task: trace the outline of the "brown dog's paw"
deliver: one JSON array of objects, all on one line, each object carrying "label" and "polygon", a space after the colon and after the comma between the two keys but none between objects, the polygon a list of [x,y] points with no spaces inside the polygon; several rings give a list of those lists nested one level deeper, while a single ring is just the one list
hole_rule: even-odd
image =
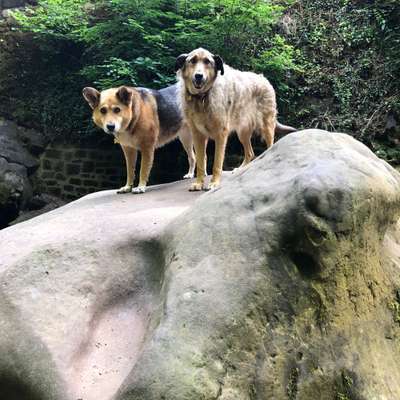
[{"label": "brown dog's paw", "polygon": [[204,189],[204,185],[203,183],[195,182],[194,183],[193,182],[189,188],[189,191],[200,191]]},{"label": "brown dog's paw", "polygon": [[118,194],[122,194],[129,193],[132,191],[132,185],[126,185],[124,186],[119,189],[118,189],[116,193]]}]

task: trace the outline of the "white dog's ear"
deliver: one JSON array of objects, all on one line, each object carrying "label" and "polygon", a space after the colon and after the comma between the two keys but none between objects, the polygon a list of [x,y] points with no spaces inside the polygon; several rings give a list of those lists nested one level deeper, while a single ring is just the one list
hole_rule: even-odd
[{"label": "white dog's ear", "polygon": [[175,67],[175,73],[183,67],[188,56],[188,54],[181,54],[176,58]]},{"label": "white dog's ear", "polygon": [[83,96],[90,106],[93,109],[97,107],[99,103],[100,97],[100,92],[95,89],[91,87],[85,87],[82,92]]},{"label": "white dog's ear", "polygon": [[214,55],[213,57],[214,59],[216,72],[217,71],[219,70],[221,73],[221,75],[224,75],[224,71],[223,60],[219,55]]},{"label": "white dog's ear", "polygon": [[132,93],[131,89],[130,89],[125,86],[121,86],[118,90],[116,94],[117,97],[121,102],[122,103],[126,105],[129,105],[131,101],[133,93]]}]

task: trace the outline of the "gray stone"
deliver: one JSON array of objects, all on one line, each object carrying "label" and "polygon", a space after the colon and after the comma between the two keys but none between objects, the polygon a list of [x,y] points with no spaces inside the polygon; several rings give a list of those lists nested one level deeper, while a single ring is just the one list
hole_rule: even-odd
[{"label": "gray stone", "polygon": [[62,152],[59,150],[55,149],[51,147],[51,148],[46,149],[45,157],[46,155],[46,157],[58,160],[60,160],[62,156]]},{"label": "gray stone", "polygon": [[21,127],[10,121],[6,121],[6,123],[10,128],[16,132],[18,137],[25,147],[31,154],[35,156],[39,156],[45,150],[49,140],[44,134],[38,131],[33,129],[29,129]]},{"label": "gray stone", "polygon": [[0,229],[6,226],[11,221],[18,217],[20,209],[24,208],[32,195],[32,187],[28,179],[26,167],[18,164],[8,162],[5,158],[0,157]]},{"label": "gray stone", "polygon": [[52,164],[50,160],[46,159],[45,158],[42,162],[42,168],[45,170],[52,170]]},{"label": "gray stone", "polygon": [[95,168],[95,166],[94,162],[88,161],[90,162],[83,162],[82,171],[83,172],[93,172]]},{"label": "gray stone", "polygon": [[79,174],[81,169],[80,165],[78,164],[67,164],[66,167],[66,171],[68,175],[72,175]]},{"label": "gray stone", "polygon": [[72,184],[75,185],[81,185],[81,181],[80,179],[72,178],[68,181]]},{"label": "gray stone", "polygon": [[45,136],[33,130],[29,130],[18,126],[14,123],[6,120],[0,119],[0,229],[7,225],[11,221],[18,217],[21,210],[24,210],[33,193],[34,173],[39,166],[38,154],[44,150],[46,143]]},{"label": "gray stone", "polygon": [[2,4],[1,4],[3,8],[16,8],[21,6],[24,5],[24,1],[18,0],[2,0]]},{"label": "gray stone", "polygon": [[[7,332],[15,332],[16,321],[24,321],[13,336],[0,336],[0,349],[7,357],[0,357],[0,386],[12,375],[14,388],[26,388],[26,396],[8,395],[9,400],[34,398],[30,393],[40,393],[39,398],[101,400],[271,400],[400,399],[400,247],[400,175],[361,144],[347,135],[309,130],[288,135],[244,169],[231,175],[224,175],[221,189],[204,194],[187,192],[188,182],[151,187],[145,195],[116,195],[114,191],[95,193],[61,208],[0,232],[0,287],[6,302],[0,302],[1,321]],[[26,352],[19,343],[30,343]],[[48,393],[41,394],[42,387],[49,387]]]},{"label": "gray stone", "polygon": [[47,192],[51,194],[52,195],[60,197],[62,193],[61,192],[61,187],[57,185],[58,186],[51,186],[47,187]]},{"label": "gray stone", "polygon": [[53,210],[65,204],[66,202],[57,197],[47,194],[42,194],[34,196],[29,202],[28,207],[28,211],[20,212],[19,216],[8,225],[14,225],[18,223],[22,222],[35,217],[42,214]]},{"label": "gray stone", "polygon": [[27,168],[28,173],[33,173],[39,165],[38,159],[33,156],[24,145],[22,139],[22,131],[25,135],[25,130],[19,128],[13,123],[4,120],[0,120],[0,157],[4,158],[9,162],[19,164]]}]

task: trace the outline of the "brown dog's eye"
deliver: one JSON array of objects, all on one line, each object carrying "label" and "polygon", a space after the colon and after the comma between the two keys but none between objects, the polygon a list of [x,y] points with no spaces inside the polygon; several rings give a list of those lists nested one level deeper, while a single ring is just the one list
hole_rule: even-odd
[{"label": "brown dog's eye", "polygon": [[118,107],[115,107],[113,111],[115,112],[113,113],[118,113],[122,110]]},{"label": "brown dog's eye", "polygon": [[100,110],[100,111],[102,114],[106,114],[107,113],[107,109],[104,107],[103,106]]}]

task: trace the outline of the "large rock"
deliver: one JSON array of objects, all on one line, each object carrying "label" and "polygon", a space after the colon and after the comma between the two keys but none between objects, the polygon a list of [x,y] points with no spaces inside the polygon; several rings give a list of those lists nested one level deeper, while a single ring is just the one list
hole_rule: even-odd
[{"label": "large rock", "polygon": [[3,9],[10,9],[23,7],[29,5],[36,4],[36,1],[32,0],[0,0],[0,11]]},{"label": "large rock", "polygon": [[[9,162],[21,165],[28,169],[29,172],[33,172],[39,167],[39,162],[30,151],[32,148],[37,153],[39,152],[38,147],[44,152],[45,144],[45,140],[42,135],[32,130],[27,130],[18,126],[13,122],[5,120],[0,120],[0,157],[4,158]],[[39,146],[41,142],[43,146]]]},{"label": "large rock", "polygon": [[6,159],[0,156],[0,229],[5,226],[11,221],[18,217],[20,209],[24,208],[27,202],[30,198],[32,194],[32,187],[29,181],[26,168],[22,165],[6,161]]},{"label": "large rock", "polygon": [[0,322],[3,334],[0,338],[0,398],[14,399],[119,400],[261,400],[400,399],[400,229],[397,224],[400,208],[400,175],[361,144],[346,135],[310,130],[288,135],[242,171],[224,179],[221,189],[202,195],[187,192],[187,182],[156,186],[143,196],[118,196],[111,192],[101,192],[0,232]]},{"label": "large rock", "polygon": [[43,134],[36,131],[23,128],[10,121],[0,119],[0,229],[6,226],[19,216],[20,211],[26,209],[33,195],[32,180],[30,179],[39,166],[39,161],[37,157],[40,153],[44,151],[47,141]]}]

